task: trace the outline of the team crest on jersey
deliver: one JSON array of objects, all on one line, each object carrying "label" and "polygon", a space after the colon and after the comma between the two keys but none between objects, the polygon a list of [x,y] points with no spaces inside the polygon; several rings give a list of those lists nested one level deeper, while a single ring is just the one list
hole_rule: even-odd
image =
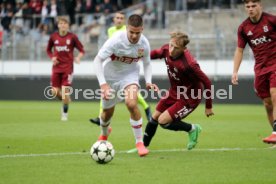
[{"label": "team crest on jersey", "polygon": [[68,39],[66,41],[67,46],[68,45],[72,42]]},{"label": "team crest on jersey", "polygon": [[264,32],[268,32],[269,30],[267,25],[263,26],[263,28]]},{"label": "team crest on jersey", "polygon": [[56,40],[55,39],[54,44],[59,44],[59,42],[60,41]]},{"label": "team crest on jersey", "polygon": [[138,57],[143,57],[144,55],[144,49],[142,48],[140,49],[138,49]]},{"label": "team crest on jersey", "polygon": [[247,34],[247,36],[249,36],[253,35],[253,34],[250,30]]}]

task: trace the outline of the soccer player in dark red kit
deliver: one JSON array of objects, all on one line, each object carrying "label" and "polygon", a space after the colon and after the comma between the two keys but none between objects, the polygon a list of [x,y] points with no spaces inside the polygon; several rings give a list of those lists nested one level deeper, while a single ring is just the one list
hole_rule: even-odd
[{"label": "soccer player in dark red kit", "polygon": [[194,148],[197,143],[199,132],[200,134],[201,128],[199,124],[192,124],[182,121],[180,121],[194,111],[201,101],[203,90],[206,89],[207,91],[206,95],[205,114],[208,117],[213,115],[211,93],[211,82],[207,76],[201,70],[197,62],[186,47],[189,42],[189,38],[185,33],[179,32],[172,32],[169,44],[164,45],[160,49],[151,51],[151,59],[164,58],[167,68],[168,75],[171,86],[168,93],[165,98],[162,98],[159,102],[153,115],[151,121],[149,121],[146,127],[144,137],[144,145],[148,147],[154,135],[159,124],[163,128],[176,131],[184,131],[188,133],[189,137],[189,141],[187,145],[187,149],[190,150]]},{"label": "soccer player in dark red kit", "polygon": [[263,139],[263,142],[276,144],[276,41],[276,16],[267,13],[262,11],[261,0],[244,0],[245,9],[249,17],[239,26],[238,31],[238,42],[234,57],[234,64],[232,78],[232,83],[237,86],[238,82],[238,72],[243,56],[243,51],[247,43],[248,43],[252,50],[254,54],[255,62],[255,68],[254,66],[255,75],[254,86],[257,96],[262,99],[264,105],[267,113],[268,119],[273,129],[272,134],[266,138]]},{"label": "soccer player in dark red kit", "polygon": [[[83,46],[76,35],[70,32],[69,31],[69,20],[65,17],[58,17],[58,32],[53,33],[50,37],[48,42],[47,51],[48,56],[50,57],[53,63],[51,79],[52,95],[57,97],[58,99],[62,100],[63,105],[62,109],[62,113],[61,120],[66,122],[68,118],[68,111],[70,100],[70,96],[68,95],[69,91],[69,87],[71,86],[73,77],[73,64],[74,60],[78,65],[81,59],[84,54]],[[79,54],[74,59],[74,48],[77,48],[79,50]]]}]

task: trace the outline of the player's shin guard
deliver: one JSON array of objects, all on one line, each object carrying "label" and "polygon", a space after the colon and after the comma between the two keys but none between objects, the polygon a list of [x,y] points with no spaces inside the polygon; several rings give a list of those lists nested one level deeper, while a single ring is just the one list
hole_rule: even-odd
[{"label": "player's shin guard", "polygon": [[132,119],[130,119],[130,123],[132,127],[133,131],[136,141],[136,143],[141,142],[143,142],[143,138],[142,123],[142,117],[141,119],[137,121]]},{"label": "player's shin guard", "polygon": [[100,118],[100,123],[101,131],[101,135],[106,136],[107,136],[109,135],[108,130],[108,126],[109,128],[110,121],[105,122],[101,119],[103,118]]},{"label": "player's shin guard", "polygon": [[144,144],[146,147],[149,146],[149,145],[151,141],[151,140],[155,134],[158,126],[158,122],[152,118],[150,119],[152,120],[147,123],[143,139],[144,143]]},{"label": "player's shin guard", "polygon": [[188,132],[192,129],[192,125],[188,123],[180,121],[173,121],[172,123],[162,124],[161,126],[162,128],[176,131],[183,131]]}]

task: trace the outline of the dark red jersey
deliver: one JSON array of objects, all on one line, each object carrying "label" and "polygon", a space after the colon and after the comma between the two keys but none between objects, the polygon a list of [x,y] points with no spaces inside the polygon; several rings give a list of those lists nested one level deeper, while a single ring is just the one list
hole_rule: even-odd
[{"label": "dark red jersey", "polygon": [[184,89],[185,87],[186,92],[186,96],[180,95],[180,98],[186,100],[191,103],[193,103],[195,98],[200,97],[199,94],[200,92],[202,95],[202,86],[209,91],[206,95],[211,98],[206,98],[206,108],[212,108],[211,89],[211,82],[207,76],[202,71],[198,63],[191,54],[187,48],[182,55],[175,59],[172,59],[169,55],[169,45],[167,44],[163,46],[162,45],[161,49],[151,51],[151,59],[164,58],[167,66],[167,71],[171,86],[170,91],[170,95],[175,97],[179,97],[179,89]]},{"label": "dark red jersey", "polygon": [[239,26],[238,31],[238,48],[245,48],[246,44],[248,43],[252,50],[254,54],[255,62],[255,74],[258,76],[265,74],[272,71],[275,72],[276,70],[276,16],[263,12],[260,20],[256,23],[254,23],[248,18]]},{"label": "dark red jersey", "polygon": [[50,58],[55,57],[56,57],[59,62],[57,65],[53,66],[53,72],[64,73],[62,72],[71,73],[73,72],[74,48],[78,48],[79,52],[85,53],[84,52],[83,46],[75,34],[69,32],[64,36],[60,36],[58,32],[54,32],[50,37],[47,48],[47,53]]}]

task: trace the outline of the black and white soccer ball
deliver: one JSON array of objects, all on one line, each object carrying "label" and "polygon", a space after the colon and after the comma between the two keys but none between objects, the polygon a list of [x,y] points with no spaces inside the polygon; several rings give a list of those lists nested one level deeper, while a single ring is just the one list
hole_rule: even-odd
[{"label": "black and white soccer ball", "polygon": [[92,146],[90,150],[90,154],[92,159],[101,164],[105,164],[109,162],[114,158],[115,152],[115,151],[112,144],[110,142],[106,141],[96,141]]}]

